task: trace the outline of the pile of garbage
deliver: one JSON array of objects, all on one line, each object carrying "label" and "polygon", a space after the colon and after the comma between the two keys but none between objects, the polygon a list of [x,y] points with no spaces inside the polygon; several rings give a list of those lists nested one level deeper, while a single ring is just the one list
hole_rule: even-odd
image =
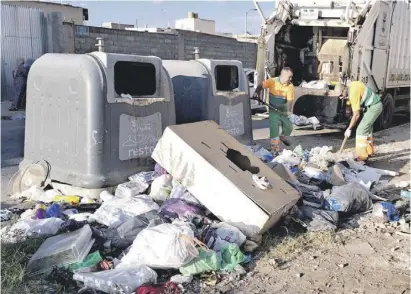
[{"label": "pile of garbage", "polygon": [[287,216],[288,220],[294,221],[302,225],[309,231],[320,231],[335,230],[344,226],[344,222],[354,215],[370,213],[375,222],[385,223],[390,222],[395,222],[399,224],[398,229],[405,233],[409,233],[410,225],[410,214],[409,199],[410,195],[409,182],[405,181],[394,184],[390,184],[388,180],[383,180],[382,177],[397,177],[397,172],[369,167],[362,162],[354,161],[352,154],[345,153],[341,154],[332,152],[333,148],[329,146],[317,147],[305,151],[299,145],[293,150],[285,149],[275,158],[266,150],[260,146],[254,146],[249,148],[258,157],[272,167],[285,180],[293,184],[301,193],[302,199]]},{"label": "pile of garbage", "polygon": [[[243,146],[216,126],[205,123],[206,128],[201,132],[203,143],[190,148],[184,140],[175,145],[175,138],[188,136],[182,127],[176,126],[166,130],[152,155],[157,162],[153,170],[131,175],[126,182],[117,186],[114,195],[106,191],[101,192],[99,199],[76,195],[65,195],[51,186],[44,187],[34,186],[13,198],[27,200],[1,213],[1,221],[14,220],[1,230],[2,243],[16,243],[31,238],[42,237],[46,238],[35,254],[31,257],[26,269],[27,276],[34,278],[55,274],[56,270],[68,271],[70,278],[78,284],[79,293],[86,291],[109,293],[164,293],[183,293],[185,288],[194,278],[204,274],[213,275],[246,274],[246,265],[251,261],[253,252],[257,249],[268,220],[273,224],[287,208],[291,210],[284,220],[298,223],[309,231],[335,230],[340,227],[345,217],[360,213],[372,212],[373,217],[383,222],[401,222],[403,230],[409,223],[409,205],[396,205],[410,193],[392,199],[383,194],[393,188],[407,188],[408,182],[395,187],[380,179],[384,176],[396,176],[394,172],[372,168],[355,161],[348,155],[342,156],[332,153],[332,148],[327,146],[304,150],[299,146],[292,150],[284,150],[276,157],[260,146]],[[221,204],[236,200],[232,208]],[[237,212],[241,209],[248,210],[249,215]],[[213,154],[214,160],[209,156],[206,161],[204,154]],[[225,219],[238,219],[229,224]],[[204,179],[205,174],[213,180]],[[223,141],[226,150],[220,147]],[[189,124],[186,128],[197,128]],[[266,205],[267,209],[261,209],[261,205]],[[279,213],[276,205],[282,208]]]},{"label": "pile of garbage", "polygon": [[[118,185],[113,195],[104,190],[100,195],[100,201],[74,195],[62,195],[58,190],[50,189],[45,191],[35,185],[23,194],[28,201],[7,210],[2,210],[2,220],[18,218],[17,222],[2,229],[2,243],[16,243],[31,238],[49,236],[31,258],[25,271],[29,277],[48,276],[57,268],[62,268],[71,272],[74,280],[78,282],[84,287],[107,293],[154,293],[149,289],[171,289],[169,293],[181,293],[184,284],[190,283],[195,275],[212,272],[230,273],[235,272],[246,274],[243,265],[251,261],[251,254],[259,245],[255,242],[250,240],[236,227],[220,221],[214,216],[189,192],[157,163],[154,171],[140,173],[130,176],[128,182]],[[159,271],[168,270],[168,279],[160,282]]]}]

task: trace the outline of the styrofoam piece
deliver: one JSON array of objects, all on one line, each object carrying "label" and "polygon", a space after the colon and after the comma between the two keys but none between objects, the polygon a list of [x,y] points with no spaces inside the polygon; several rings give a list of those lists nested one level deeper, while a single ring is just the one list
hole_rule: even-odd
[{"label": "styrofoam piece", "polygon": [[[287,183],[249,150],[215,123],[211,121],[206,121],[195,123],[168,127],[153,152],[152,158],[164,168],[208,209],[221,220],[238,228],[247,236],[251,236],[265,232],[277,222],[299,199],[299,193]],[[261,177],[266,177],[275,189],[261,190],[255,185],[252,179],[253,172]]]}]

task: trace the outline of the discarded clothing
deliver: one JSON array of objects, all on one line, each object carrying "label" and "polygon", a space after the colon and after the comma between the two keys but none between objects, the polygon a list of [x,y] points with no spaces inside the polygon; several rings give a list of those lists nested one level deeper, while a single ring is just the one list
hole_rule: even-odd
[{"label": "discarded clothing", "polygon": [[135,294],[166,294],[164,293],[171,294],[178,294],[180,293],[180,289],[178,288],[176,284],[171,281],[168,282],[156,285],[145,285],[141,286],[136,290]]}]

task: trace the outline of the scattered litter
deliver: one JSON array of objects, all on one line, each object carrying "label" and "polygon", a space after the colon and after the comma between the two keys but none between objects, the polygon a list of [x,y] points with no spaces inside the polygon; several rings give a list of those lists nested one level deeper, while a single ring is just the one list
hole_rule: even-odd
[{"label": "scattered litter", "polygon": [[7,221],[11,219],[13,215],[13,213],[7,209],[1,209],[0,212],[0,218],[2,222],[5,221]]},{"label": "scattered litter", "polygon": [[189,284],[193,280],[193,276],[189,275],[184,275],[179,274],[172,276],[170,279],[171,282],[178,284]]},{"label": "scattered litter", "polygon": [[54,196],[53,202],[68,203],[66,204],[74,205],[78,205],[80,201],[80,197],[75,195],[58,195]]},{"label": "scattered litter", "polygon": [[9,243],[15,243],[23,241],[29,237],[37,237],[51,235],[55,235],[58,231],[64,221],[60,219],[56,218],[48,218],[44,219],[34,220],[32,219],[20,220],[11,227],[9,231],[5,233],[2,237],[2,242]]},{"label": "scattered litter", "polygon": [[147,183],[149,184],[153,182],[153,180],[157,177],[157,173],[154,171],[150,171],[148,172],[141,172],[132,176],[128,177],[129,181],[135,181]]},{"label": "scattered litter", "polygon": [[140,181],[131,181],[118,185],[115,192],[115,196],[119,198],[131,198],[135,196],[137,196],[146,191],[149,186],[147,183]]},{"label": "scattered litter", "polygon": [[172,178],[169,174],[165,174],[156,178],[152,183],[150,193],[150,197],[155,201],[165,202],[170,196],[171,191],[173,187],[172,186]]},{"label": "scattered litter", "polygon": [[266,177],[259,177],[259,176],[254,174],[253,176],[252,174],[252,178],[255,184],[262,190],[267,190],[272,188],[272,185],[271,185]]},{"label": "scattered litter", "polygon": [[399,213],[395,206],[390,202],[378,202],[373,205],[373,209],[372,216],[378,220],[378,221],[383,223],[393,221],[399,221]]},{"label": "scattered litter", "polygon": [[121,98],[127,98],[132,99],[132,96],[129,94],[127,94],[121,93],[120,97],[121,95]]},{"label": "scattered litter", "polygon": [[297,273],[296,276],[298,278],[300,278],[305,274],[301,273]]},{"label": "scattered litter", "polygon": [[349,263],[344,263],[337,265],[340,267],[338,268],[343,268],[349,265],[347,264]]},{"label": "scattered litter", "polygon": [[75,273],[73,277],[76,281],[83,282],[85,286],[107,293],[118,293],[131,294],[140,286],[144,284],[155,284],[157,281],[157,274],[154,270],[144,265],[136,266],[125,268],[119,268],[97,272],[89,273]]}]

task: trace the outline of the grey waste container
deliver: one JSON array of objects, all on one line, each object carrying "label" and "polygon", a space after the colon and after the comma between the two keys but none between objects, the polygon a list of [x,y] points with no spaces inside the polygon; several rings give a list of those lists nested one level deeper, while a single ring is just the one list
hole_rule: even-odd
[{"label": "grey waste container", "polygon": [[179,124],[196,122],[206,120],[212,120],[216,122],[239,141],[245,144],[251,144],[253,140],[252,133],[252,127],[251,110],[249,92],[249,86],[242,65],[241,61],[212,60],[208,59],[199,59],[190,61],[170,60],[163,60],[163,65],[170,75],[173,83],[176,113],[176,123]]},{"label": "grey waste container", "polygon": [[46,54],[36,60],[31,68],[27,83],[26,128],[24,159],[20,166],[23,167],[39,160],[46,160],[50,163],[52,180],[84,188],[95,189],[113,186],[125,181],[131,174],[152,169],[154,164],[151,158],[151,154],[164,129],[168,126],[175,124],[175,107],[171,79],[163,66],[160,58],[154,57],[93,52],[89,54]]}]

